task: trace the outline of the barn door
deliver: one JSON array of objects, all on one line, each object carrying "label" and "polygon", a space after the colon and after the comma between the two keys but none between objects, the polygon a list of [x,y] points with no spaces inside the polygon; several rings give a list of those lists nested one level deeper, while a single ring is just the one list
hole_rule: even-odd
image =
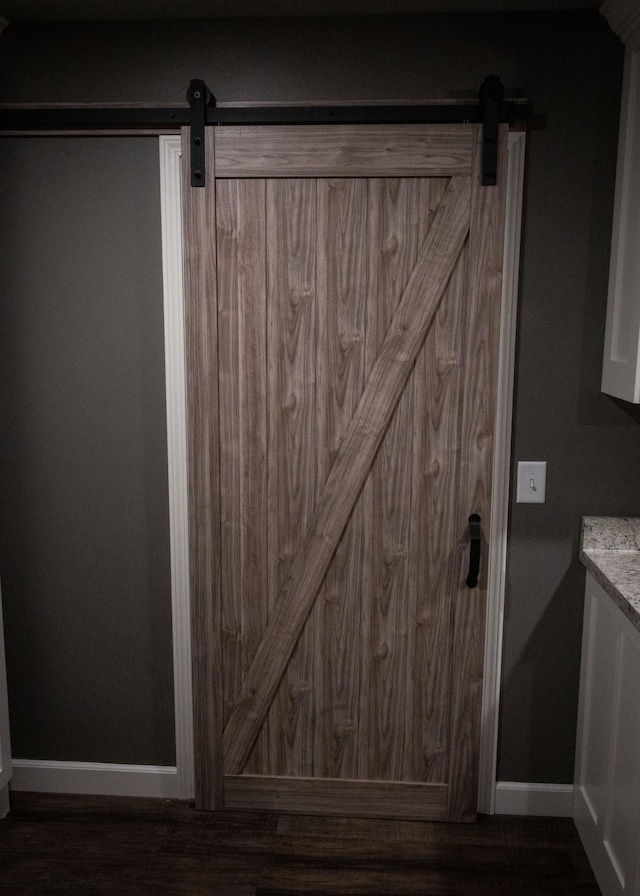
[{"label": "barn door", "polygon": [[478,585],[467,586],[470,558],[479,543],[470,537],[469,516],[479,514],[483,541],[489,527],[503,225],[504,171],[496,188],[479,185],[479,127],[469,125],[218,128],[207,130],[210,175],[205,189],[184,186],[189,388],[192,585],[194,635],[197,799],[201,808],[246,808],[466,821],[475,819],[486,584],[486,544],[481,543]]}]

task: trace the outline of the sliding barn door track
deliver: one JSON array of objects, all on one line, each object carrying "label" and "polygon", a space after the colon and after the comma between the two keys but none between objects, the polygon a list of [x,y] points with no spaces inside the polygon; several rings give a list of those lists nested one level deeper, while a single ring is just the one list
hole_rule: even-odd
[{"label": "sliding barn door track", "polygon": [[112,134],[133,131],[167,132],[185,126],[191,127],[191,186],[200,188],[206,184],[206,161],[204,147],[205,126],[264,125],[371,124],[470,123],[483,125],[482,185],[495,185],[497,176],[498,127],[501,122],[513,125],[530,117],[529,102],[504,99],[504,89],[499,76],[491,75],[485,78],[476,102],[436,102],[424,104],[336,105],[219,105],[202,80],[192,80],[187,93],[188,106],[178,107],[156,106],[77,106],[62,105],[34,106],[5,105],[0,108],[0,135],[17,135],[91,132]]}]

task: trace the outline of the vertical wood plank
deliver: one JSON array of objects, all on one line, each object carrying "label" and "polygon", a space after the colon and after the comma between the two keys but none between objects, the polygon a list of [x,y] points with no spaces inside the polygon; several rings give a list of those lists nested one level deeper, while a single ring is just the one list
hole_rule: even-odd
[{"label": "vertical wood plank", "polygon": [[[267,461],[267,344],[266,293],[267,287],[265,247],[266,241],[266,182],[258,179],[242,182],[243,197],[240,233],[243,237],[238,292],[239,337],[243,352],[244,365],[240,377],[240,406],[243,447],[243,474],[241,500],[243,552],[244,556],[244,632],[242,659],[243,677],[249,669],[268,622],[268,563],[269,541],[267,508],[268,494]],[[267,726],[259,735],[247,765],[247,772],[264,773],[268,770],[268,719]]]},{"label": "vertical wood plank", "polygon": [[[317,489],[319,457],[323,456],[321,422],[318,418],[316,380],[321,362],[317,349],[318,329],[316,293],[316,185],[313,179],[274,179],[267,182],[267,252],[269,356],[269,532],[271,537],[269,579],[270,602],[272,606],[286,581],[294,558],[312,517]],[[269,716],[270,768],[271,775],[312,775],[314,725],[313,668],[314,625],[312,621],[302,633],[275,697]]]},{"label": "vertical wood plank", "polygon": [[[267,623],[268,578],[267,573],[268,538],[266,512],[267,494],[266,459],[266,283],[265,260],[265,182],[259,179],[245,180],[220,179],[217,188],[217,220],[219,304],[221,516],[222,624],[223,641],[225,720],[239,693],[245,675]],[[267,739],[264,730],[258,738],[247,767],[247,772],[262,773],[267,769]]]},{"label": "vertical wood plank", "polygon": [[[326,335],[326,383],[322,383],[326,406],[326,428],[327,472],[331,467],[364,388],[364,344],[367,285],[367,182],[363,179],[318,180],[318,300],[322,301]],[[363,530],[362,508],[359,502],[354,509],[327,573],[319,606],[322,613],[316,646],[318,718],[315,742],[314,777],[356,778],[358,770],[358,708],[361,648],[360,621],[362,592]]]},{"label": "vertical wood plank", "polygon": [[[479,745],[486,605],[487,557],[486,537],[490,529],[490,504],[497,375],[506,180],[507,165],[500,165],[497,186],[483,188],[480,183],[481,127],[476,126],[469,249],[470,262],[467,293],[468,325],[466,329],[464,381],[461,433],[461,473],[459,495],[459,532],[460,554],[457,595],[454,606],[454,636],[452,645],[451,710],[448,816],[452,821],[472,821],[476,818]],[[477,589],[467,589],[465,582],[468,566],[468,516],[475,512],[482,517],[483,542],[481,571]],[[506,159],[508,127],[501,124],[499,158]]]},{"label": "vertical wood plank", "polygon": [[216,186],[216,240],[218,257],[219,397],[220,457],[220,527],[221,613],[221,631],[224,675],[223,690],[225,722],[237,696],[242,680],[242,618],[243,566],[240,505],[241,475],[240,391],[239,386],[240,365],[238,325],[238,210],[237,181],[219,180]]},{"label": "vertical wood plank", "polygon": [[[209,175],[205,188],[190,187],[189,158],[189,129],[182,129],[182,175],[185,305],[185,333],[188,433],[190,580],[192,611],[192,654],[195,702],[194,709],[194,739],[196,804],[203,809],[220,809],[224,806],[222,733],[223,719],[219,546],[219,453],[217,363],[218,357],[215,222],[215,178]],[[214,129],[206,128],[206,151],[211,174],[214,162]]]},{"label": "vertical wood plank", "polygon": [[[364,572],[364,593],[368,599],[366,695],[361,771],[366,777],[378,780],[402,780],[404,775],[405,729],[411,704],[407,649],[407,616],[409,536],[412,476],[411,453],[412,429],[412,392],[408,387],[401,396],[373,465],[366,488],[365,501],[367,520]],[[417,180],[407,179],[370,179],[369,184],[370,261],[369,265],[370,299],[367,310],[366,355],[367,376],[373,368],[417,259],[418,249],[418,227]]]},{"label": "vertical wood plank", "polygon": [[[407,779],[443,783],[448,776],[450,647],[451,641],[451,581],[457,574],[457,515],[461,372],[465,319],[466,250],[463,250],[417,362],[413,378],[414,408],[413,464],[415,473],[412,495],[411,554],[411,589],[414,594],[411,636],[414,642],[411,680],[415,682],[411,712],[412,722],[410,748],[405,751]],[[446,186],[445,179],[423,179],[421,185],[420,243],[425,238]]]}]

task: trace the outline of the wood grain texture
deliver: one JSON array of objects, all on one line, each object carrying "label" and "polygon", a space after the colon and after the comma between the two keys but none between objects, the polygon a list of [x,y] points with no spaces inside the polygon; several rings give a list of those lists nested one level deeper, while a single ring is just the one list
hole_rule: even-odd
[{"label": "wood grain texture", "polygon": [[224,716],[226,720],[239,692],[243,676],[242,657],[243,576],[241,495],[242,485],[242,456],[240,390],[240,358],[238,306],[238,205],[235,193],[236,182],[224,181],[217,184],[216,241],[218,258],[219,374],[220,478],[220,506],[221,522],[220,545],[221,593],[221,628],[224,674]]},{"label": "wood grain texture", "polygon": [[[407,387],[394,411],[372,467],[364,492],[366,545],[363,573],[366,608],[367,653],[361,705],[362,748],[360,759],[360,773],[363,778],[404,781],[407,725],[410,721],[412,683],[408,664],[409,633],[414,615],[409,598],[409,536],[412,476],[411,450],[413,402],[412,390]],[[396,312],[419,256],[418,231],[418,181],[411,179],[370,179],[369,184],[370,203],[369,224],[370,251],[369,266],[370,300],[367,307],[366,360],[368,377],[374,369]]]},{"label": "wood grain texture", "polygon": [[352,896],[514,896],[599,896],[599,890],[571,818],[485,816],[474,826],[391,819],[277,814],[248,811],[197,812],[181,801],[12,793],[12,812],[0,822],[0,862],[3,891],[14,896],[113,894],[132,896]]},{"label": "wood grain texture", "polygon": [[225,777],[225,794],[228,808],[286,812],[304,814],[398,818],[444,821],[446,817],[447,785],[312,778],[274,778],[239,775]]},{"label": "wood grain texture", "polygon": [[282,590],[266,631],[244,683],[242,693],[227,723],[224,734],[225,766],[227,773],[238,773],[242,770],[314,602],[327,568],[384,434],[468,233],[470,192],[468,178],[452,178],[416,264],[380,353],[319,500],[308,531],[293,562],[288,580]]},{"label": "wood grain texture", "polygon": [[217,177],[343,177],[360,176],[370,177],[443,176],[469,175],[471,170],[471,125],[419,125],[318,125],[308,128],[296,126],[239,126],[218,128],[216,165]]},{"label": "wood grain texture", "polygon": [[[201,808],[218,809],[223,807],[222,762],[222,688],[220,578],[218,551],[220,536],[219,479],[218,374],[218,350],[215,229],[215,181],[212,176],[204,188],[191,188],[188,167],[183,161],[182,195],[183,199],[186,371],[188,438],[190,585],[192,612],[192,654],[195,702],[194,709],[194,743],[196,778],[196,801]],[[206,153],[211,161],[214,157],[214,130],[206,129]],[[183,159],[189,159],[189,129],[182,132]]]},{"label": "wood grain texture", "polygon": [[[316,183],[311,179],[275,179],[267,182],[267,262],[269,333],[269,518],[270,548],[269,599],[271,612],[290,573],[292,563],[313,515],[323,450],[323,430],[318,420],[317,379],[321,377],[323,352],[318,351],[318,313],[316,297]],[[307,775],[312,774],[314,718],[314,648],[315,622],[313,618],[296,644],[269,713],[270,770],[272,774]],[[226,768],[230,774],[235,768],[227,762]]]},{"label": "wood grain texture", "polygon": [[[218,178],[217,218],[219,331],[210,362],[202,362],[197,389],[219,370],[219,534],[212,525],[209,559],[202,540],[200,561],[225,583],[199,611],[206,624],[219,617],[220,632],[212,644],[223,656],[203,659],[197,678],[206,691],[205,725],[224,716],[224,780],[217,747],[203,757],[216,781],[201,804],[221,806],[223,788],[238,805],[289,806],[300,812],[313,801],[339,808],[373,789],[383,801],[379,785],[435,785],[444,796],[440,808],[424,807],[430,817],[473,820],[475,811],[485,595],[463,586],[468,560],[467,519],[476,510],[488,526],[502,226],[500,191],[460,177],[225,178]],[[205,282],[216,257],[201,235],[191,274]],[[314,168],[313,154],[304,162],[298,142],[291,149],[306,174]],[[249,141],[246,151],[264,171],[263,150]],[[191,335],[203,341],[197,306]],[[209,687],[224,666],[224,685]],[[211,342],[211,326],[205,314],[203,331]],[[338,141],[334,152],[345,155],[347,143]],[[195,423],[193,444],[203,436]]]},{"label": "wood grain texture", "polygon": [[[365,311],[368,292],[367,245],[368,192],[366,179],[318,180],[318,296],[323,304],[326,360],[326,376],[320,378],[319,389],[325,397],[324,419],[317,424],[326,429],[326,466],[323,482],[337,455],[362,393],[365,381],[364,353]],[[360,668],[363,645],[360,621],[362,600],[363,524],[361,506],[356,504],[328,570],[319,602],[321,620],[314,650],[317,669],[318,711],[314,744],[314,776],[356,778],[358,769],[358,752],[363,746],[358,727],[358,704],[360,696]]]},{"label": "wood grain texture", "polygon": [[[267,390],[266,348],[266,286],[265,231],[266,181],[254,180],[219,180],[217,187],[217,241],[218,247],[220,427],[221,575],[225,587],[221,590],[225,718],[235,701],[267,622],[268,598],[267,453],[267,417],[264,397]],[[254,748],[248,769],[266,773],[268,749],[266,734],[262,731]]]},{"label": "wood grain texture", "polygon": [[[497,375],[506,182],[507,168],[501,164],[497,186],[488,189],[481,186],[481,127],[476,126],[467,299],[467,316],[464,377],[464,400],[461,412],[461,475],[459,491],[460,559],[457,597],[454,601],[454,639],[452,645],[451,711],[449,781],[459,780],[460,786],[450,791],[448,813],[450,820],[466,821],[475,819],[476,810],[486,602],[487,561],[486,536],[490,529],[490,505]],[[468,535],[462,524],[471,513],[479,513],[482,519],[483,540],[482,562],[478,588],[468,589],[465,584],[468,565]],[[508,128],[503,125],[500,129],[500,157],[505,159]]]},{"label": "wood grain texture", "polygon": [[[467,250],[465,245],[419,356],[412,379],[415,412],[413,420],[413,456],[414,478],[411,500],[411,586],[415,592],[413,600],[415,624],[410,635],[413,640],[411,678],[416,683],[410,710],[411,728],[405,753],[406,775],[421,781],[448,781],[450,675],[451,671],[451,581],[457,574],[458,501],[461,391],[466,298]],[[444,180],[421,181],[420,241],[425,238],[446,185]]]}]

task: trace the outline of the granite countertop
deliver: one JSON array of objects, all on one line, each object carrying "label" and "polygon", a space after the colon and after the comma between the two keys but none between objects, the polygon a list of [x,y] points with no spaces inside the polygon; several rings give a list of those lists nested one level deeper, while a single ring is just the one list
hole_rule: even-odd
[{"label": "granite countertop", "polygon": [[580,560],[638,630],[640,630],[640,518],[618,517],[583,517]]}]

